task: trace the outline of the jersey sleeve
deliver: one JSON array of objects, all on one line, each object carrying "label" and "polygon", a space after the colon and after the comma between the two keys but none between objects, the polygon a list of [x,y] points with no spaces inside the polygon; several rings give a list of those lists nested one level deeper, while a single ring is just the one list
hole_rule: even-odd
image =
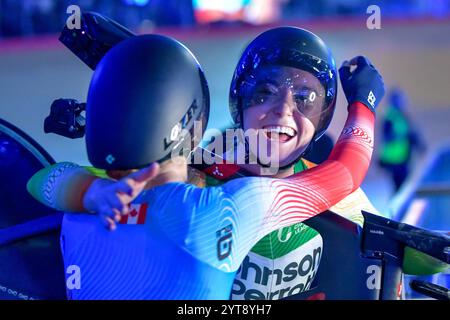
[{"label": "jersey sleeve", "polygon": [[96,178],[104,176],[104,171],[93,168],[86,167],[82,167],[74,163],[68,162],[60,162],[40,170],[31,177],[27,184],[27,190],[36,200],[56,210],[77,212],[78,211],[84,211],[82,198],[87,189]]},{"label": "jersey sleeve", "polygon": [[[274,180],[272,184],[277,196],[269,211],[288,215],[294,211],[301,210],[303,221],[330,208],[356,190],[361,185],[369,167],[373,149],[375,116],[370,110],[360,103],[355,103],[349,107],[349,114],[343,130],[328,159],[321,164],[309,170],[294,175],[284,180]],[[280,221],[280,227],[290,224],[287,215],[286,220]]]}]

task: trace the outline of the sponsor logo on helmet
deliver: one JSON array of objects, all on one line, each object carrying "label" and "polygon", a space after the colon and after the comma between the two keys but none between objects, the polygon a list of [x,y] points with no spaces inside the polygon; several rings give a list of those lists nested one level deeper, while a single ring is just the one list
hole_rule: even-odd
[{"label": "sponsor logo on helmet", "polygon": [[181,132],[182,128],[180,123],[177,123],[171,130],[170,136],[170,140],[173,141],[177,141],[178,139],[178,137]]},{"label": "sponsor logo on helmet", "polygon": [[107,163],[111,165],[115,160],[114,156],[112,154],[108,154],[105,159]]},{"label": "sponsor logo on helmet", "polygon": [[174,143],[179,140],[182,132],[195,117],[194,116],[197,109],[199,108],[195,99],[186,113],[185,113],[178,123],[175,124],[172,128],[169,134],[165,139],[164,137],[164,150],[166,150],[171,147],[173,147],[173,143]]}]

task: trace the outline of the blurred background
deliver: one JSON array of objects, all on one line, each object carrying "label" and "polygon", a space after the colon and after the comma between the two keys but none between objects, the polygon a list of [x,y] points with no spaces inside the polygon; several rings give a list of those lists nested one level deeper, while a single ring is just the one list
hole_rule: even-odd
[{"label": "blurred background", "polygon": [[[51,103],[58,98],[72,98],[85,102],[92,71],[58,41],[58,36],[69,15],[66,11],[69,5],[78,5],[82,11],[95,11],[120,23],[137,33],[160,33],[174,37],[187,45],[198,58],[205,71],[211,89],[212,109],[209,127],[224,129],[232,124],[228,109],[228,92],[232,74],[242,50],[256,35],[271,27],[282,25],[292,25],[308,29],[323,38],[333,52],[338,66],[345,60],[361,54],[368,56],[384,77],[387,93],[377,116],[375,154],[363,188],[374,205],[382,213],[410,223],[437,230],[450,230],[449,198],[450,188],[450,0],[394,0],[386,1],[344,0],[112,0],[0,0],[0,117],[21,129],[36,140],[57,161],[70,161],[88,165],[83,139],[73,140],[52,134],[45,134],[43,128],[44,119],[49,113]],[[346,103],[343,91],[339,91],[337,112],[328,133],[335,142],[346,118]],[[405,159],[389,164],[396,149],[388,143],[396,140],[398,135],[403,147],[411,150]],[[380,10],[380,29],[369,29],[366,24],[372,12],[367,12],[369,5],[377,5]]]}]

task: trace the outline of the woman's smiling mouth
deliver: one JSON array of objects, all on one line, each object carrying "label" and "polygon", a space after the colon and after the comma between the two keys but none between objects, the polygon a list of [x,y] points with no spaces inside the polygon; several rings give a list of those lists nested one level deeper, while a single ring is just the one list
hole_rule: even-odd
[{"label": "woman's smiling mouth", "polygon": [[262,130],[266,136],[269,140],[276,140],[284,143],[289,141],[297,135],[297,134],[296,130],[291,127],[286,126],[274,125],[266,125],[268,126],[263,126]]}]

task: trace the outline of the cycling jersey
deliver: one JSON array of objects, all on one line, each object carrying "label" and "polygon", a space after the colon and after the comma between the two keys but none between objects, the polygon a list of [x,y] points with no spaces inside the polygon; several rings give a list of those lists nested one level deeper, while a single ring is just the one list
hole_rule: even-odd
[{"label": "cycling jersey", "polygon": [[[303,223],[298,223],[274,231],[262,238],[251,250],[245,258],[237,273],[234,281],[230,298],[234,300],[249,299],[282,299],[306,291],[311,288],[320,264],[323,250],[323,238],[317,231]],[[362,210],[373,213],[379,214],[362,190],[359,188],[334,206],[328,209],[363,227],[363,219]],[[216,186],[221,185],[227,181],[250,174],[241,170],[238,165],[217,165],[207,166],[201,170],[207,174],[206,179],[207,186]],[[316,165],[301,158],[294,167],[294,174],[313,167]]]},{"label": "cycling jersey", "polygon": [[[303,223],[298,223],[287,227],[284,227],[270,233],[260,240],[250,251],[237,272],[232,288],[231,299],[235,300],[264,299],[282,299],[306,291],[311,288],[320,264],[323,250],[323,240],[321,235],[314,229]],[[361,209],[373,213],[378,213],[362,190],[359,188],[341,201],[328,209],[363,227],[363,219]],[[312,167],[311,163],[303,161],[308,168]]]},{"label": "cycling jersey", "polygon": [[75,299],[228,299],[236,272],[251,248],[269,232],[303,221],[314,216],[336,204],[360,185],[368,168],[373,147],[374,114],[362,105],[357,103],[349,107],[349,114],[345,127],[328,160],[316,167],[284,179],[251,177],[233,180],[221,186],[212,188],[202,188],[180,183],[171,183],[145,191],[133,202],[132,224],[122,225],[114,232],[107,232],[96,216],[67,214],[64,219],[62,231],[62,245],[69,296]]}]

